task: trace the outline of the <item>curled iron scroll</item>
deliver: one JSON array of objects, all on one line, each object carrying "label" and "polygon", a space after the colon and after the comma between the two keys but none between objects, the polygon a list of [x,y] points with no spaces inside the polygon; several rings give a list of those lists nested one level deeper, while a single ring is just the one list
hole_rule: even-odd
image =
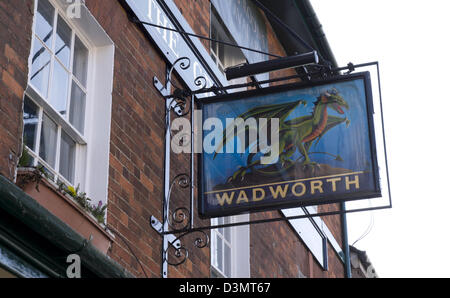
[{"label": "curled iron scroll", "polygon": [[[190,218],[190,212],[187,208],[183,207],[179,207],[174,210],[171,215],[167,215],[167,221],[170,227],[175,231],[180,231],[184,230],[188,227]],[[173,188],[175,185],[183,189],[188,188],[191,182],[189,175],[183,173],[178,175],[173,179],[169,189],[168,200],[166,203],[167,205],[165,206],[170,213],[170,201]]]},{"label": "curled iron scroll", "polygon": [[183,70],[188,70],[191,64],[191,63],[190,59],[187,57],[179,57],[172,65],[172,66],[168,72],[167,71],[165,86],[167,90],[168,86],[169,83],[177,89],[181,89],[179,90],[183,89],[179,87],[170,79],[172,78],[172,74],[177,65]]},{"label": "curled iron scroll", "polygon": [[[189,255],[189,251],[186,247],[182,245],[178,247],[173,245],[169,245],[168,249],[164,252],[167,257],[167,263],[173,266],[178,266],[184,263],[188,259]],[[174,243],[179,240],[180,240],[186,236],[195,233],[199,235],[194,239],[194,246],[201,249],[207,247],[209,244],[209,237],[205,231],[199,230],[201,231],[190,231],[183,234],[177,237],[173,242]],[[172,253],[169,254],[170,250]]]}]

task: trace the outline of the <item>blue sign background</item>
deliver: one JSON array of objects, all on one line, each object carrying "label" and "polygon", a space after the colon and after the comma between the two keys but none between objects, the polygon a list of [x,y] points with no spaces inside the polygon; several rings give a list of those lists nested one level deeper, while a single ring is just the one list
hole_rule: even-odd
[{"label": "blue sign background", "polygon": [[[271,207],[288,203],[302,205],[315,205],[339,198],[345,201],[347,196],[352,199],[359,199],[381,196],[377,172],[375,143],[371,113],[371,90],[366,90],[370,85],[369,75],[365,72],[365,76],[360,74],[352,80],[349,79],[317,86],[301,88],[231,100],[229,95],[226,101],[205,101],[202,107],[203,121],[212,116],[220,119],[225,130],[227,118],[236,118],[255,107],[296,102],[300,100],[306,101],[306,106],[298,105],[289,115],[285,121],[312,114],[316,103],[321,95],[336,89],[341,97],[347,102],[349,109],[342,115],[327,106],[328,115],[347,119],[325,133],[318,142],[314,141],[309,151],[311,161],[317,163],[320,175],[303,174],[300,166],[293,172],[301,175],[297,178],[293,176],[292,170],[289,174],[281,173],[276,181],[256,175],[248,180],[235,183],[229,180],[239,168],[246,167],[249,154],[248,149],[244,154],[234,153],[203,153],[202,190],[202,207],[201,214],[234,214],[233,209],[250,211],[262,206]],[[279,186],[290,188],[288,194],[281,200],[272,193]],[[262,189],[265,194],[264,199],[252,201],[252,191],[255,187]],[[289,159],[301,164],[302,156],[298,149]],[[292,191],[299,193],[303,190],[303,185],[294,185],[301,181],[307,189],[304,195],[294,197]],[[234,195],[232,203],[228,203],[223,194]],[[340,180],[334,184],[326,180],[334,177]],[[252,160],[257,160],[262,154],[258,153]],[[252,176],[254,171],[250,169],[246,175]],[[239,139],[235,137],[235,146],[239,145]],[[358,180],[358,187],[350,182]],[[206,137],[210,131],[204,131]],[[314,191],[314,185],[319,187]],[[249,178],[245,175],[244,180]],[[281,167],[278,162],[277,167]]]},{"label": "blue sign background", "polygon": [[[289,91],[281,93],[239,100],[231,102],[225,102],[203,106],[203,118],[216,117],[222,121],[224,129],[226,125],[226,118],[235,118],[251,108],[258,106],[279,103],[287,103],[302,99],[308,102],[307,107],[299,106],[291,113],[287,120],[308,114],[312,111],[318,96],[323,92],[337,87],[342,97],[346,99],[350,107],[346,114],[350,121],[348,129],[345,125],[337,126],[324,136],[317,145],[312,147],[312,151],[323,152],[329,152],[342,157],[343,161],[337,161],[332,156],[318,154],[310,157],[318,163],[326,163],[333,167],[345,168],[357,171],[363,170],[372,171],[371,164],[370,143],[367,137],[369,132],[366,109],[364,80],[353,81],[327,85],[303,90]],[[248,154],[219,154],[214,160],[214,154],[204,153],[204,162],[208,164],[208,171],[204,173],[205,183],[205,190],[210,190],[217,184],[224,183],[237,167],[246,165]],[[293,159],[297,158],[300,153],[296,152]],[[336,113],[330,113],[330,115],[339,115]],[[239,138],[235,138],[236,144]]]}]

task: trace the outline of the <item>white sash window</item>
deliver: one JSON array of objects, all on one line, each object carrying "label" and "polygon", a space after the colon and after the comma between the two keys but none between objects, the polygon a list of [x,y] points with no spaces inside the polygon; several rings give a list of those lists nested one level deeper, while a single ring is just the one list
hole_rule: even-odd
[{"label": "white sash window", "polygon": [[[31,51],[29,59],[29,69],[28,84],[24,101],[24,142],[31,157],[30,166],[42,165],[54,182],[63,182],[68,185],[76,186],[80,185],[80,189],[88,194],[94,203],[100,201],[106,202],[109,159],[109,135],[110,131],[114,52],[114,44],[82,2],[69,3],[64,0],[35,0],[35,9]],[[79,14],[71,14],[74,9]],[[72,5],[79,5],[75,9]]]}]

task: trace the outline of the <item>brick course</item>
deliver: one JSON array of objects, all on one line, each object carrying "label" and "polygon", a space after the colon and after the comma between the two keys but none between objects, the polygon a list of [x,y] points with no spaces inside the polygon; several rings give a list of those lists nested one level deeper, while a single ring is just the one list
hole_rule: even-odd
[{"label": "brick course", "polygon": [[[117,1],[97,1],[89,0],[85,3],[114,42],[116,48],[113,92],[109,189],[108,225],[124,237],[150,276],[159,278],[161,270],[161,237],[148,225],[151,214],[161,219],[164,169],[164,101],[152,85],[154,75],[161,80],[165,77],[166,64],[158,52],[136,25],[129,22],[125,12]],[[199,250],[192,247],[193,235],[183,241],[190,251],[190,258],[183,266],[169,268],[171,277],[209,277],[210,258],[208,249]],[[142,271],[124,243],[118,239],[108,254],[123,265],[131,272],[139,277],[143,276]],[[189,170],[189,156],[174,155],[172,159],[172,168],[177,172]],[[175,188],[173,192],[172,205],[186,205],[186,202],[179,202],[189,193]]]},{"label": "brick course", "polygon": [[14,178],[15,168],[18,158],[21,154],[22,118],[23,95],[27,84],[28,70],[28,57],[30,52],[31,42],[31,32],[33,16],[33,1],[29,0],[19,0],[15,1],[0,1],[0,108],[0,174],[12,180]]}]

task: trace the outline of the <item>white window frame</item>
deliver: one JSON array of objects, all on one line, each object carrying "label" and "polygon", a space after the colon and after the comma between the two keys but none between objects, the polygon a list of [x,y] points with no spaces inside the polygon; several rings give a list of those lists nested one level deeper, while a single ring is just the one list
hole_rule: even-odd
[{"label": "white window frame", "polygon": [[[211,267],[212,275],[224,278],[250,278],[250,225],[242,225],[244,226],[239,226],[224,228],[229,230],[230,234],[230,241],[226,241],[219,232],[218,228],[211,230],[211,239],[210,243],[211,253]],[[222,263],[223,268],[220,268],[214,263],[217,258],[216,252],[218,252],[217,247],[217,242],[216,237],[218,234],[222,239],[222,243],[228,242],[227,244],[231,249],[231,259],[225,259],[224,249],[222,249]],[[249,222],[249,214],[230,217],[227,217],[228,223]],[[230,270],[230,275],[228,276],[224,273],[225,262],[229,262]],[[211,220],[211,225],[217,225],[219,219],[215,218]]]},{"label": "white window frame", "polygon": [[[222,36],[216,36],[216,39],[222,41],[236,44],[232,36],[224,26],[220,19],[219,14],[212,4],[210,6],[211,19],[210,32],[211,39],[213,36],[213,29],[214,25],[222,27],[216,29],[219,35],[224,35]],[[220,60],[219,54],[213,46],[215,44],[218,48],[218,43],[211,41],[210,44],[210,55],[213,61],[218,68],[220,72],[224,74],[226,68],[235,65],[224,65],[224,61]],[[242,63],[247,61],[243,52],[240,49],[239,51],[242,56]],[[226,45],[225,49],[232,50],[238,50],[237,48],[232,48]],[[232,84],[237,83],[242,83],[241,82],[228,81]],[[213,21],[216,20],[217,24]]]},{"label": "white window frame", "polygon": [[[233,228],[225,228],[221,230],[224,232],[220,234],[220,229],[215,229],[211,231],[211,265],[213,269],[215,274],[222,277],[231,277],[233,269],[233,259],[225,259],[225,251],[224,247],[227,246],[230,248],[231,256],[232,254],[234,241],[233,240]],[[218,225],[220,218],[215,218],[211,220],[211,225]],[[223,222],[227,224],[233,222],[231,217],[226,218],[222,218]],[[226,265],[227,262],[230,269],[229,276],[226,275],[225,269]],[[218,247],[217,237],[221,238],[222,246],[219,250]],[[230,234],[230,238],[228,241],[224,235],[227,231]],[[222,260],[222,269],[217,263],[219,258],[223,259]],[[218,253],[220,252],[220,257],[219,257]]]},{"label": "white window frame", "polygon": [[[30,82],[30,74],[28,78],[28,86],[25,93],[39,107],[39,122],[36,134],[36,152],[28,148],[31,156],[35,159],[35,165],[39,162],[56,176],[54,182],[58,179],[68,185],[77,186],[90,197],[94,204],[102,201],[105,205],[108,195],[109,157],[110,151],[109,147],[111,123],[112,97],[114,62],[114,43],[94,17],[89,11],[84,2],[80,2],[80,17],[69,18],[66,13],[72,9],[72,3],[62,0],[47,0],[55,9],[53,32],[54,36],[59,15],[72,30],[71,43],[70,77],[68,89],[68,95],[66,118],[53,108],[47,100]],[[58,139],[55,168],[59,170],[61,131],[63,130],[76,142],[74,183],[70,183],[59,173],[39,157],[39,149],[42,121],[42,117],[44,110],[48,117],[58,125]],[[85,108],[84,132],[82,135],[70,122],[70,101],[73,78],[77,84],[86,93]],[[83,86],[73,74],[73,59],[76,35],[88,51],[87,86]],[[33,30],[31,51],[28,63],[30,72],[32,68],[32,56],[36,35],[36,28],[37,5],[39,0],[35,0]],[[52,56],[49,76],[48,97],[50,92],[54,63],[59,63],[64,67],[57,59],[52,50],[48,48]],[[56,39],[53,35],[52,47],[53,49]]]},{"label": "white window frame", "polygon": [[[307,218],[289,220],[289,223],[292,227],[300,239],[301,239],[323,270],[328,270],[328,259],[329,247],[331,247],[336,253],[340,260],[344,263],[343,251],[333,234],[329,229],[327,225],[321,217],[311,217]],[[310,214],[317,214],[317,206],[310,206],[308,207],[301,207],[281,210],[284,216],[288,217],[293,216],[299,216]]]},{"label": "white window frame", "polygon": [[[28,80],[27,96],[34,102],[38,108],[39,121],[37,129],[35,151],[27,147],[28,151],[34,160],[33,167],[42,164],[53,176],[53,182],[58,182],[58,180],[68,185],[74,186],[80,183],[80,173],[84,171],[83,162],[80,162],[80,157],[87,144],[86,138],[69,122],[70,112],[70,105],[73,81],[75,82],[86,95],[85,117],[85,128],[86,126],[86,117],[88,106],[88,102],[93,99],[89,91],[90,80],[93,70],[92,46],[84,36],[70,20],[66,17],[65,13],[57,3],[52,0],[46,0],[54,7],[52,30],[52,40],[51,49],[36,33],[36,27],[37,23],[36,16],[33,23],[32,32],[31,53],[29,59],[29,65],[30,73]],[[41,93],[39,88],[35,87],[31,81],[32,57],[33,50],[36,42],[51,54],[46,97]],[[53,75],[55,63],[59,63],[69,75],[66,98],[66,112],[65,116],[61,115],[49,102],[50,92],[53,82]],[[44,159],[39,156],[43,114],[44,112],[57,126],[57,138],[55,163],[54,167],[50,166]],[[60,155],[62,132],[63,131],[75,141],[74,172],[73,182],[69,182],[60,172]],[[70,61],[69,70],[58,58],[55,53],[57,26],[59,17],[71,28],[71,38]],[[74,50],[76,36],[88,50],[88,57],[87,82],[85,86],[73,75]],[[35,0],[34,11],[34,15],[37,16],[38,4],[39,0]]]}]

